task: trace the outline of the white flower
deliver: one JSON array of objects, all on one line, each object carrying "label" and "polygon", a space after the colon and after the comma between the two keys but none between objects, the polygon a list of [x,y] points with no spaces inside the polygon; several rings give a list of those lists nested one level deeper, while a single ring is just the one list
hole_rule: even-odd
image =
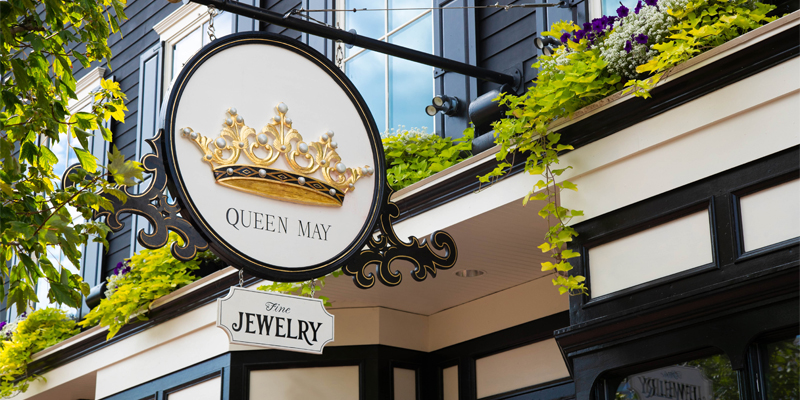
[{"label": "white flower", "polygon": [[[670,27],[678,21],[666,13],[667,8],[675,10],[685,7],[689,0],[661,0],[658,7],[644,5],[637,14],[632,12],[627,16],[615,22],[614,28],[601,45],[601,55],[608,64],[609,71],[631,79],[637,75],[636,68],[658,54],[656,50],[652,49],[652,45],[663,42],[668,36]],[[637,43],[634,38],[641,34],[647,35],[648,40],[646,44]],[[631,45],[630,53],[625,48],[629,41]]]}]

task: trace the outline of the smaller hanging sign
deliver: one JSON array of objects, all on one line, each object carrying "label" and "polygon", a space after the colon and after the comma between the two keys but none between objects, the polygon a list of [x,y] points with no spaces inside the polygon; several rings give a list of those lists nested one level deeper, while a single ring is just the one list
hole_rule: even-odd
[{"label": "smaller hanging sign", "polygon": [[231,343],[271,348],[291,351],[321,354],[325,345],[334,340],[334,316],[327,312],[321,299],[293,296],[236,287],[232,287],[228,295],[217,300],[218,308],[217,327],[222,328],[228,335]]}]

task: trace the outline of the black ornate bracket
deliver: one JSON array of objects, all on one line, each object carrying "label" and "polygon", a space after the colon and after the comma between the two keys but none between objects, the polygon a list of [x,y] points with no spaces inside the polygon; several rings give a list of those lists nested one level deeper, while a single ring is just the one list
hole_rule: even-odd
[{"label": "black ornate bracket", "polygon": [[[449,233],[442,231],[436,231],[430,237],[430,242],[426,239],[419,240],[415,237],[409,237],[410,242],[404,242],[398,238],[391,222],[399,216],[399,207],[390,200],[393,191],[387,184],[383,200],[384,206],[380,217],[379,224],[380,233],[370,239],[367,243],[367,248],[350,260],[342,269],[345,275],[353,276],[354,283],[360,288],[367,289],[375,285],[376,278],[388,286],[395,286],[401,283],[402,275],[399,271],[391,269],[391,264],[397,260],[404,260],[412,263],[415,267],[411,272],[411,277],[417,281],[423,281],[430,275],[435,277],[439,269],[448,269],[453,267],[457,260],[457,248],[455,241]],[[439,255],[434,250],[444,251],[444,255]],[[375,270],[369,270],[373,265]]]},{"label": "black ornate bracket", "polygon": [[[439,269],[449,269],[455,265],[457,258],[457,249],[454,239],[445,231],[436,231],[427,239],[409,238],[410,242],[399,240],[391,223],[400,215],[398,206],[389,200],[393,191],[388,185],[382,199],[383,207],[376,231],[376,235],[368,240],[366,249],[352,258],[342,269],[345,274],[353,277],[354,283],[360,288],[366,289],[374,286],[376,279],[388,286],[395,286],[401,283],[403,274],[390,268],[395,260],[405,260],[415,265],[410,275],[417,281],[423,281],[430,275],[435,277]],[[114,233],[125,228],[119,218],[126,213],[144,217],[154,229],[149,235],[143,228],[137,234],[137,241],[144,247],[150,249],[161,248],[167,244],[169,231],[174,231],[184,240],[184,246],[173,244],[171,250],[175,258],[184,261],[192,260],[198,252],[210,248],[208,243],[189,221],[180,216],[180,206],[176,203],[170,203],[167,193],[167,177],[161,152],[161,147],[156,144],[162,140],[163,130],[159,130],[157,136],[146,140],[153,152],[142,157],[141,162],[145,171],[152,176],[148,188],[139,194],[131,193],[132,187],[123,187],[128,199],[124,203],[109,195],[104,196],[113,203],[114,211],[102,209],[94,214],[94,219],[106,216],[106,223]],[[69,184],[66,177],[80,164],[70,166],[64,175],[65,184]],[[434,249],[444,253],[439,255]]]},{"label": "black ornate bracket", "polygon": [[[152,138],[145,140],[153,152],[142,157],[141,162],[144,170],[151,175],[150,186],[139,194],[131,193],[132,187],[122,187],[127,196],[127,201],[123,203],[114,196],[104,195],[113,205],[113,211],[104,209],[94,213],[94,219],[106,216],[106,223],[113,232],[118,232],[124,228],[124,224],[120,220],[120,216],[126,214],[134,214],[145,218],[153,228],[153,233],[147,234],[144,229],[140,229],[137,235],[137,240],[144,248],[155,249],[166,246],[170,230],[177,233],[185,243],[182,247],[173,242],[171,253],[177,260],[188,261],[194,258],[198,252],[208,249],[209,245],[206,241],[189,222],[180,216],[180,206],[176,203],[170,203],[167,194],[167,177],[161,152],[161,146],[157,145],[161,140],[164,130],[159,130],[158,134]],[[72,170],[81,166],[77,164],[70,167],[64,174],[65,180]]]}]

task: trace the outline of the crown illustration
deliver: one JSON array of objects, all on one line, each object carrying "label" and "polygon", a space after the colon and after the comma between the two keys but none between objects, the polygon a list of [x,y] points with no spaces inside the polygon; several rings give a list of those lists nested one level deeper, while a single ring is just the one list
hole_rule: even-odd
[{"label": "crown illustration", "polygon": [[[259,133],[244,124],[244,120],[235,108],[229,108],[220,135],[213,140],[198,133],[188,126],[180,130],[182,136],[193,141],[203,153],[203,160],[211,165],[216,183],[235,189],[273,199],[303,204],[340,207],[343,203],[346,193],[355,189],[355,183],[364,175],[370,176],[375,172],[371,166],[347,168],[336,151],[338,144],[333,140],[334,132],[328,131],[322,134],[320,140],[315,142],[305,142],[299,132],[292,128],[292,120],[286,117],[288,106],[281,102],[276,108],[277,113]],[[293,171],[268,168],[282,156]],[[242,152],[253,164],[236,164]],[[322,180],[311,176],[320,170]]]}]

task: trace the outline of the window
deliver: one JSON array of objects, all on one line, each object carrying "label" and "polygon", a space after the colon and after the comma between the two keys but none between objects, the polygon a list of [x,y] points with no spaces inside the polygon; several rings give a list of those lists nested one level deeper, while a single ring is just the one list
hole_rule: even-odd
[{"label": "window", "polygon": [[765,381],[767,400],[796,399],[800,398],[800,336],[795,336],[797,337],[766,344],[766,351]]},{"label": "window", "polygon": [[[402,127],[424,129],[433,133],[434,120],[423,111],[434,96],[433,71],[432,67],[380,53],[353,47],[345,50],[344,69],[347,76],[351,79],[366,101],[375,119],[378,129],[385,133]],[[341,9],[366,8],[372,9],[417,8],[413,10],[341,12],[347,30],[355,29],[358,34],[428,53],[433,53],[433,19],[430,0],[348,0],[339,2]]]},{"label": "window", "polygon": [[[102,261],[103,249],[102,244],[94,242],[90,236],[88,243],[80,248],[81,256],[80,265],[73,265],[64,253],[60,247],[55,246],[47,248],[48,256],[56,268],[65,268],[73,273],[79,273],[90,286],[96,286],[99,282],[99,272]],[[105,72],[105,68],[95,68],[76,82],[76,93],[78,100],[72,101],[69,105],[70,114],[81,112],[90,112],[93,104],[92,92],[97,91],[100,87],[100,82]],[[76,139],[66,134],[61,136],[59,141],[50,145],[51,149],[59,159],[58,163],[54,166],[55,175],[62,176],[68,167],[79,162],[72,147],[80,145]],[[89,149],[98,160],[98,165],[105,165],[107,160],[108,143],[97,132],[95,136],[89,139]],[[36,288],[36,292],[39,302],[35,308],[43,308],[55,305],[49,302],[47,294],[50,288],[46,278],[40,278]],[[68,207],[74,223],[79,224],[84,222],[82,215],[72,208]],[[62,305],[61,307],[73,318],[78,318],[82,311]]]},{"label": "window", "polygon": [[680,363],[665,367],[631,375],[623,379],[616,392],[616,400],[672,399],[699,400],[703,399],[726,400],[739,400],[737,373],[732,368],[729,359],[724,355],[713,356]]},{"label": "window", "polygon": [[[207,31],[209,20],[208,8],[195,3],[189,3],[183,5],[163,20],[153,27],[159,35],[164,45],[164,59],[163,80],[168,83],[175,79],[186,62],[205,45],[209,42]],[[220,11],[214,19],[215,36],[219,38],[234,32],[237,21],[233,14]],[[164,85],[164,95],[168,90],[170,85]]]}]

